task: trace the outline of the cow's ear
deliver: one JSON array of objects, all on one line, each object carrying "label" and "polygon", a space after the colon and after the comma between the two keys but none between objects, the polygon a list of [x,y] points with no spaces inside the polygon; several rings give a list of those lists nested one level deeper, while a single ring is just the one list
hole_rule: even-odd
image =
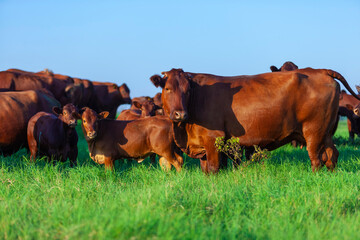
[{"label": "cow's ear", "polygon": [[108,111],[104,111],[98,114],[99,119],[104,119],[108,117],[109,113]]},{"label": "cow's ear", "polygon": [[73,112],[72,115],[75,119],[81,119],[81,115],[77,112]]},{"label": "cow's ear", "polygon": [[272,65],[271,67],[270,65],[270,68],[272,72],[276,72],[280,71],[277,67]]},{"label": "cow's ear", "polygon": [[52,109],[53,113],[56,113],[54,114],[58,115],[62,114],[62,109],[56,106],[55,105]]},{"label": "cow's ear", "polygon": [[352,105],[348,104],[346,104],[346,108],[351,111],[353,111],[353,109],[354,109]]},{"label": "cow's ear", "polygon": [[141,104],[137,101],[133,101],[132,103],[136,108],[141,109],[142,105],[143,104]]},{"label": "cow's ear", "polygon": [[359,95],[360,93],[360,86],[358,85],[356,85],[356,88],[358,92]]},{"label": "cow's ear", "polygon": [[161,86],[159,87],[164,88],[166,80],[165,80],[159,75],[152,75],[154,76],[150,77],[151,82],[157,87]]},{"label": "cow's ear", "polygon": [[118,88],[117,84],[114,84],[112,85],[113,89],[118,89],[119,87]]}]

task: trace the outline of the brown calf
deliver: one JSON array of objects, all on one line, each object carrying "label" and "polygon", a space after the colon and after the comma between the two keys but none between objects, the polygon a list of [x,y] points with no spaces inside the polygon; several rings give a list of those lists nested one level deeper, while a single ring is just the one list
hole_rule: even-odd
[{"label": "brown calf", "polygon": [[76,161],[78,153],[77,143],[78,141],[78,136],[75,129],[76,123],[76,119],[72,114],[77,112],[76,107],[72,104],[66,104],[63,108],[55,107],[53,109],[54,114],[43,112],[39,112],[30,119],[28,124],[27,133],[28,143],[31,155],[30,158],[34,162],[37,154],[43,156],[54,157],[55,160],[66,161],[69,157],[71,166],[76,166],[77,162]]},{"label": "brown calf", "polygon": [[142,101],[142,103],[139,102],[134,100],[131,105],[135,107],[131,109],[127,109],[122,111],[117,118],[117,120],[121,120],[125,121],[134,120],[148,117],[157,115],[156,114],[157,106],[155,105],[153,101]]},{"label": "brown calf", "polygon": [[141,119],[134,121],[122,121],[106,119],[108,112],[102,112],[98,114],[90,108],[84,108],[83,114],[73,114],[78,118],[82,120],[82,129],[86,140],[88,144],[90,157],[96,162],[100,164],[105,164],[105,169],[113,169],[114,161],[123,158],[129,158],[138,159],[139,163],[148,155],[155,153],[161,156],[160,163],[164,163],[164,159],[180,172],[183,162],[181,152],[176,146],[173,140],[172,123],[168,118],[161,116],[157,116],[149,118]]}]

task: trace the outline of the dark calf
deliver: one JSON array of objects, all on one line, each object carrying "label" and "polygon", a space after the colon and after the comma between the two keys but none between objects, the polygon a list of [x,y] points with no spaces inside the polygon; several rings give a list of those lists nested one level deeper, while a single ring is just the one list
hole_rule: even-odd
[{"label": "dark calf", "polygon": [[75,106],[72,104],[67,104],[61,109],[58,107],[54,107],[53,110],[54,114],[43,112],[39,112],[30,119],[28,124],[27,133],[28,143],[31,155],[30,159],[34,162],[37,154],[42,156],[53,157],[57,160],[66,161],[68,157],[70,160],[71,166],[75,166],[78,153],[77,145],[78,137],[75,129],[76,123],[76,118],[72,115],[77,112]]},{"label": "dark calf", "polygon": [[82,120],[82,129],[86,140],[88,144],[90,157],[96,162],[100,164],[105,164],[105,169],[113,169],[114,161],[123,158],[130,158],[137,159],[139,163],[148,155],[155,153],[162,157],[160,159],[160,164],[166,164],[169,169],[171,165],[175,167],[177,171],[180,171],[183,163],[181,152],[176,146],[173,140],[172,123],[167,117],[158,116],[131,121],[122,121],[106,119],[108,112],[102,112],[98,114],[90,108],[84,108],[83,114],[73,114]]}]

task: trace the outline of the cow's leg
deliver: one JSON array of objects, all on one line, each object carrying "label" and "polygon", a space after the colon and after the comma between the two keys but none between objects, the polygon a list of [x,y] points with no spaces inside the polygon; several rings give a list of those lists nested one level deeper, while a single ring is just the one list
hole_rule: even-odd
[{"label": "cow's leg", "polygon": [[200,165],[203,172],[206,173],[208,172],[208,168],[207,163],[206,154],[204,157],[200,159]]},{"label": "cow's leg", "polygon": [[30,157],[30,161],[34,163],[35,163],[36,155],[38,148],[37,150],[37,145],[36,141],[33,141],[30,145],[29,143]]},{"label": "cow's leg", "polygon": [[156,161],[156,154],[154,153],[150,155],[150,163],[153,165],[155,165]]},{"label": "cow's leg", "polygon": [[112,158],[110,157],[104,157],[105,171],[112,171],[114,168],[114,162]]},{"label": "cow's leg", "polygon": [[220,167],[220,153],[218,152],[217,151],[214,144],[214,141],[209,141],[213,143],[212,144],[210,143],[206,144],[205,146],[207,162],[207,173],[216,173],[219,171]]},{"label": "cow's leg", "polygon": [[326,140],[325,144],[325,148],[323,152],[322,151],[321,159],[328,169],[329,171],[333,171],[335,168],[336,167],[339,154],[339,153],[334,144],[331,137],[328,137]]},{"label": "cow's leg", "polygon": [[70,155],[69,153],[70,167],[76,167],[77,165],[77,159],[78,151],[76,150],[78,149],[74,150],[75,149],[71,150]]},{"label": "cow's leg", "polygon": [[350,120],[348,119],[347,118],[347,123],[349,134],[349,136],[350,140],[354,140],[354,133],[352,129],[352,125]]},{"label": "cow's leg", "polygon": [[314,172],[320,169],[323,165],[323,163],[320,158],[321,152],[324,148],[324,134],[321,134],[321,130],[318,129],[318,131],[314,131],[313,128],[304,126],[303,129],[304,137],[306,141],[308,154],[310,158],[311,162],[312,171]]},{"label": "cow's leg", "polygon": [[227,156],[225,154],[221,153],[220,156],[220,168],[222,169],[226,169],[227,167]]},{"label": "cow's leg", "polygon": [[180,172],[182,169],[183,163],[184,163],[182,155],[182,154],[180,151],[179,153],[175,151],[174,153],[175,159],[175,160],[172,165],[175,167],[178,172]]},{"label": "cow's leg", "polygon": [[160,157],[159,162],[159,163],[161,167],[164,171],[170,171],[172,166],[171,165],[169,161],[164,157]]}]

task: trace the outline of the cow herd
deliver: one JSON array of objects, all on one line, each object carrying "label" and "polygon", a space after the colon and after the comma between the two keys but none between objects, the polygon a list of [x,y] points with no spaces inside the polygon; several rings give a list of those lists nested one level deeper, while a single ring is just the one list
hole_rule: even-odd
[{"label": "cow herd", "polygon": [[[174,69],[149,78],[155,86],[163,90],[153,97],[138,97],[131,100],[129,88],[125,84],[119,85],[112,83],[96,82],[53,73],[48,70],[33,73],[16,69],[10,69],[0,72],[0,152],[5,155],[12,154],[21,147],[28,148],[33,162],[39,156],[46,156],[53,160],[65,161],[69,158],[71,166],[76,166],[78,151],[77,147],[78,137],[75,127],[80,119],[83,133],[88,146],[90,158],[100,164],[104,164],[106,169],[112,169],[115,160],[125,158],[141,161],[149,155],[153,162],[157,153],[161,167],[169,170],[173,165],[178,172],[182,169],[184,153],[193,158],[199,159],[202,170],[207,173],[216,173],[222,167],[226,166],[226,157],[217,151],[214,144],[217,137],[237,137],[240,144],[247,153],[251,154],[254,145],[271,150],[295,140],[306,147],[310,158],[313,172],[325,165],[329,170],[335,169],[339,154],[332,140],[340,115],[347,117],[350,137],[360,133],[360,99],[352,90],[344,78],[334,70],[309,68],[299,69],[293,62],[287,62],[279,69],[274,66],[270,67],[272,72],[261,74],[226,77],[200,73],[185,72],[181,69]],[[117,107],[122,104],[131,104],[130,109],[124,110],[115,120]],[[351,94],[346,94],[334,79],[338,79]]]}]

